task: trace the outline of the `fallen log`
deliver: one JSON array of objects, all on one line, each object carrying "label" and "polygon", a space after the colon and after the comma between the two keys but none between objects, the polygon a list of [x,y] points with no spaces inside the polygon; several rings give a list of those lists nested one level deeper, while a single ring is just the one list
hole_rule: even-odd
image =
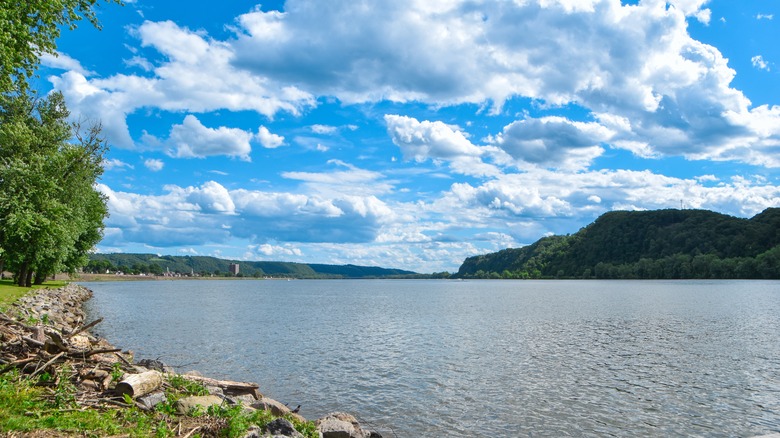
[{"label": "fallen log", "polygon": [[229,389],[249,391],[256,390],[260,387],[257,383],[249,382],[241,382],[225,380],[219,380],[211,378],[184,374],[179,377],[208,386],[215,386],[224,389]]},{"label": "fallen log", "polygon": [[152,370],[137,374],[132,374],[125,376],[123,380],[116,384],[116,392],[122,395],[126,394],[133,398],[139,397],[154,391],[163,385],[162,373]]}]

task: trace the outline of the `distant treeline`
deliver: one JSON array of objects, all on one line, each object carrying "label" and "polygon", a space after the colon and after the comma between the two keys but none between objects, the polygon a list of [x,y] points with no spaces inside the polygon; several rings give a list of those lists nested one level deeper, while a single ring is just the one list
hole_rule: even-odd
[{"label": "distant treeline", "polygon": [[780,279],[780,208],[770,208],[750,219],[744,219],[704,210],[666,210],[635,212],[620,211],[606,213],[574,235],[544,237],[530,246],[467,258],[455,276],[462,278],[589,278],[612,279],[698,279],[719,278]]},{"label": "distant treeline", "polygon": [[84,268],[84,272],[99,273],[115,273],[120,271],[126,274],[138,274],[161,275],[169,273],[199,276],[230,276],[229,265],[233,263],[239,264],[239,277],[253,277],[310,278],[381,278],[415,276],[415,272],[396,269],[348,265],[302,264],[304,263],[261,261],[244,261],[228,260],[205,256],[160,256],[153,254],[135,254],[116,253],[112,254],[92,254],[88,263]]}]

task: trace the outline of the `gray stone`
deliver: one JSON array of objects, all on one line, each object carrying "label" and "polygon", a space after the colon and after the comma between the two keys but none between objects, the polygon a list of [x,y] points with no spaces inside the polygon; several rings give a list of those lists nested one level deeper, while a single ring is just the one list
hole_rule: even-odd
[{"label": "gray stone", "polygon": [[174,369],[161,361],[154,359],[141,359],[134,364],[147,368],[147,369],[154,370],[165,373],[174,373]]},{"label": "gray stone", "polygon": [[283,416],[291,412],[289,408],[280,402],[274,400],[267,397],[262,397],[261,399],[254,402],[249,405],[258,410],[267,410],[271,412],[274,416]]},{"label": "gray stone", "polygon": [[316,420],[317,430],[323,438],[382,438],[379,433],[370,431],[363,430],[355,417],[350,414],[341,412],[335,412],[327,415],[320,419]]},{"label": "gray stone", "polygon": [[222,388],[217,386],[205,386],[206,389],[210,395],[224,396],[224,392]]},{"label": "gray stone", "polygon": [[166,401],[167,399],[163,391],[157,391],[137,398],[138,402],[148,409],[152,409],[158,404]]},{"label": "gray stone", "polygon": [[205,412],[210,407],[215,405],[218,406],[223,403],[223,399],[217,396],[211,395],[205,396],[193,396],[182,398],[176,402],[176,407],[178,414],[185,415],[196,409],[199,409]]},{"label": "gray stone", "polygon": [[261,430],[258,426],[254,425],[249,428],[243,438],[261,438],[265,435],[263,435]]},{"label": "gray stone", "polygon": [[303,435],[295,429],[293,424],[289,420],[282,418],[277,418],[266,425],[266,429],[268,433],[277,436],[282,436],[294,438],[303,438]]}]

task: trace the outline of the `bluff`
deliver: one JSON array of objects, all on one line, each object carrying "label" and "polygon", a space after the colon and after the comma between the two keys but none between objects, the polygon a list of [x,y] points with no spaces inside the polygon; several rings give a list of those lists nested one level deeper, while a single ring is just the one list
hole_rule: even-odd
[{"label": "bluff", "polygon": [[88,272],[103,273],[107,271],[113,272],[119,270],[124,272],[160,274],[167,272],[205,276],[216,275],[226,275],[229,271],[229,265],[235,263],[240,265],[240,275],[246,277],[259,277],[268,276],[294,278],[372,278],[414,276],[415,272],[404,270],[388,268],[347,265],[333,265],[270,261],[245,261],[229,260],[206,256],[179,256],[148,254],[114,253],[112,254],[91,254],[89,263],[83,268]]},{"label": "bluff", "polygon": [[581,277],[616,278],[780,278],[780,208],[770,208],[748,220],[705,210],[614,211],[606,213],[573,235],[545,237],[526,247],[507,249],[494,253],[467,258],[455,276],[463,278],[577,278]]}]

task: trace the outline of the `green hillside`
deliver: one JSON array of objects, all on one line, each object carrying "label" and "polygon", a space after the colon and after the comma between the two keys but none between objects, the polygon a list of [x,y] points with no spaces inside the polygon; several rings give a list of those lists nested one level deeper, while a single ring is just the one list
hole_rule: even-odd
[{"label": "green hillside", "polygon": [[463,278],[550,278],[554,277],[575,278],[581,277],[614,278],[780,278],[780,209],[770,208],[750,219],[744,219],[704,210],[619,211],[606,213],[574,235],[546,237],[527,247],[505,250],[490,254],[471,257],[465,260],[456,276]]},{"label": "green hillside", "polygon": [[350,265],[331,265],[268,261],[236,261],[204,256],[160,256],[153,254],[133,254],[116,253],[112,254],[91,254],[89,263],[84,267],[84,271],[97,273],[121,271],[127,273],[146,273],[159,275],[167,272],[187,275],[210,276],[228,276],[230,264],[235,263],[240,265],[239,277],[262,277],[266,276],[296,278],[372,278],[417,275],[411,271]]}]

